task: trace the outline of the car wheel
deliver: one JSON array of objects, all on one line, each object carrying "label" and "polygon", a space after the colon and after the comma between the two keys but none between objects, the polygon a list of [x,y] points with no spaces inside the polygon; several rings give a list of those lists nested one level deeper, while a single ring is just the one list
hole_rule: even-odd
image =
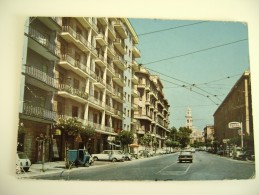
[{"label": "car wheel", "polygon": [[183,161],[179,160],[179,164],[180,163]]},{"label": "car wheel", "polygon": [[93,157],[94,162],[95,161],[98,161],[98,158],[97,157]]},{"label": "car wheel", "polygon": [[191,163],[194,161],[190,160],[190,164]]},{"label": "car wheel", "polygon": [[116,162],[117,160],[118,159],[114,158],[113,157],[112,162]]},{"label": "car wheel", "polygon": [[90,166],[89,162],[86,162],[84,165],[84,167],[89,167]]},{"label": "car wheel", "polygon": [[27,167],[22,169],[26,172],[28,172],[29,168]]}]

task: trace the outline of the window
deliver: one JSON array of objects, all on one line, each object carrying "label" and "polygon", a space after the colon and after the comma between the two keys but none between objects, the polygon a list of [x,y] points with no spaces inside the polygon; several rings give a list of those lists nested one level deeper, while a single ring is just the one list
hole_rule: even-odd
[{"label": "window", "polygon": [[78,107],[76,106],[72,106],[72,117],[78,117]]},{"label": "window", "polygon": [[73,86],[75,89],[79,89],[79,80],[75,79],[74,78],[73,85]]}]

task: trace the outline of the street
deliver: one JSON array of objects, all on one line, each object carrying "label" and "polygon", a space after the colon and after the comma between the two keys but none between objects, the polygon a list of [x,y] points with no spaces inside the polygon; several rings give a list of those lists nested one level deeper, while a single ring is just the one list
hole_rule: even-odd
[{"label": "street", "polygon": [[93,166],[86,168],[74,168],[71,170],[66,170],[60,173],[51,174],[34,177],[32,178],[37,179],[60,180],[81,180],[96,181],[100,180],[127,181],[143,181],[147,180],[152,181],[168,181],[179,180],[183,181],[194,180],[220,180],[229,179],[227,180],[236,179],[249,179],[253,177],[255,173],[255,167],[254,163],[243,161],[234,160],[230,158],[223,157],[205,152],[200,151],[193,154],[193,163],[179,163],[177,159],[178,153],[164,155],[141,159],[129,161],[112,163],[108,162],[103,166]]}]

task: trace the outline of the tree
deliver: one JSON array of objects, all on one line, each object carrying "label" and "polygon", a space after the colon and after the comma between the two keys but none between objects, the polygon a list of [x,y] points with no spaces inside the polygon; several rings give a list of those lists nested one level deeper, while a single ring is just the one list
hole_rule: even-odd
[{"label": "tree", "polygon": [[68,119],[63,118],[59,118],[57,122],[54,127],[57,129],[61,130],[64,135],[65,139],[65,159],[67,164],[67,142],[68,136],[74,135],[72,136],[78,135],[78,133],[82,131],[83,127],[81,122],[76,119],[78,118],[66,118]]},{"label": "tree", "polygon": [[132,132],[128,131],[124,131],[126,130],[122,131],[118,134],[118,138],[122,145],[124,151],[124,147],[132,143],[133,143],[134,139],[134,135]]},{"label": "tree", "polygon": [[152,137],[150,133],[146,133],[148,134],[144,134],[144,135],[141,139],[140,141],[141,143],[142,144],[146,147],[150,145],[151,140],[152,142]]},{"label": "tree", "polygon": [[83,140],[85,148],[88,148],[88,142],[90,139],[91,138],[95,135],[95,128],[90,125],[88,125],[84,127],[79,130],[79,134],[80,134]]},{"label": "tree", "polygon": [[186,127],[180,127],[178,133],[178,140],[181,146],[181,148],[183,148],[187,146],[189,144],[190,140],[190,135],[192,132],[192,130]]},{"label": "tree", "polygon": [[175,127],[171,127],[173,128],[169,129],[169,133],[167,135],[168,139],[175,141],[178,140],[178,132],[176,128]]}]

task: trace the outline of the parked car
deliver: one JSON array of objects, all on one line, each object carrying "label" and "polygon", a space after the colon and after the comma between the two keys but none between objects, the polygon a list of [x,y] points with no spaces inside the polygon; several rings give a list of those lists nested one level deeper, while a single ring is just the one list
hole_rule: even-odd
[{"label": "parked car", "polygon": [[98,154],[92,154],[93,160],[96,161],[110,161],[114,162],[119,161],[123,161],[125,160],[125,156],[122,152],[121,150],[104,150],[102,153]]},{"label": "parked car", "polygon": [[139,150],[138,155],[140,157],[150,157],[154,155],[152,151],[146,150]]},{"label": "parked car", "polygon": [[122,152],[124,155],[125,160],[129,161],[132,160],[133,156],[132,154],[128,153],[124,153]]},{"label": "parked car", "polygon": [[17,152],[16,160],[16,164],[17,168],[21,170],[22,171],[28,172],[29,169],[31,165],[31,161],[30,160],[24,152]]},{"label": "parked car", "polygon": [[247,150],[245,151],[237,157],[239,158],[237,159],[246,160],[250,160],[254,161],[255,159],[255,155],[253,150]]},{"label": "parked car", "polygon": [[184,161],[188,161],[192,163],[193,159],[193,157],[192,152],[186,151],[182,151],[178,156],[178,160],[180,163]]}]

